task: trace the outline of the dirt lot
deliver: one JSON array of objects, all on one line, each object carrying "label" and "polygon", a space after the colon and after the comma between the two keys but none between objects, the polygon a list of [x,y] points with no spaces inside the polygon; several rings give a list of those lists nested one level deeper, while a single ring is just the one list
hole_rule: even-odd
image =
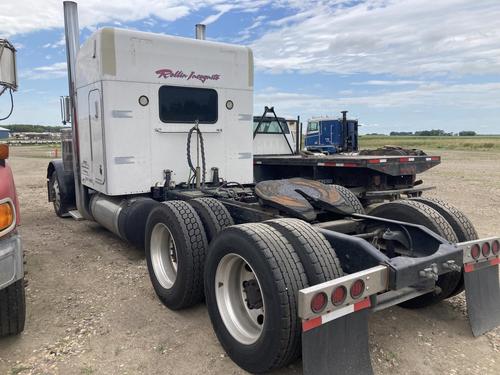
[{"label": "dirt lot", "polygon": [[[202,305],[180,313],[168,310],[159,303],[150,284],[143,252],[128,245],[95,224],[57,218],[46,200],[45,169],[48,155],[46,151],[34,158],[26,148],[14,149],[11,160],[20,196],[23,224],[21,229],[26,253],[29,284],[27,290],[28,312],[26,329],[22,336],[0,340],[0,374],[241,374],[246,373],[232,363],[219,345],[211,327],[206,308]],[[462,295],[434,307],[416,311],[394,308],[372,315],[370,322],[371,348],[374,370],[378,374],[500,374],[500,328],[480,338],[472,338],[467,321],[464,299]],[[481,236],[499,234],[500,180],[499,153],[450,151],[442,152],[443,164],[424,174],[425,181],[438,187],[438,191],[429,194],[438,196],[461,208],[473,220]],[[301,374],[301,364],[297,363],[274,374]]]}]

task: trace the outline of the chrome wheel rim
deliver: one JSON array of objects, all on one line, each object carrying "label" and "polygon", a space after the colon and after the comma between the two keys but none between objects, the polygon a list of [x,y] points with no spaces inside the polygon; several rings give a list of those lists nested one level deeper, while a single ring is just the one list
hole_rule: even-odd
[{"label": "chrome wheel rim", "polygon": [[54,206],[57,212],[60,209],[61,205],[60,191],[58,183],[57,178],[55,178],[52,185],[53,189],[54,199]]},{"label": "chrome wheel rim", "polygon": [[[265,305],[261,285],[256,275],[246,260],[237,254],[232,253],[224,256],[217,267],[215,281],[216,300],[219,311],[226,328],[233,337],[242,344],[249,345],[255,343],[260,337],[264,329],[265,319]],[[260,297],[262,306],[258,307],[249,306],[248,302],[250,297],[248,290],[248,282],[251,282],[254,287],[253,299]]]},{"label": "chrome wheel rim", "polygon": [[154,227],[152,231],[150,245],[150,250],[152,267],[157,280],[163,288],[170,289],[175,282],[177,275],[178,259],[176,245],[171,232],[165,224],[161,223],[157,223]]}]

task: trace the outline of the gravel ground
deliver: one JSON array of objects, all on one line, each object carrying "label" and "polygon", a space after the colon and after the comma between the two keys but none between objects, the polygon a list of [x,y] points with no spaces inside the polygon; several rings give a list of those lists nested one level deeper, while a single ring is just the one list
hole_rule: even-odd
[{"label": "gravel ground", "polygon": [[[143,252],[130,246],[94,223],[57,218],[46,198],[45,170],[48,159],[29,157],[29,153],[13,148],[11,160],[20,197],[22,216],[21,232],[27,257],[27,305],[28,311],[26,328],[22,336],[0,339],[0,374],[245,374],[225,354],[213,333],[206,309],[203,305],[181,312],[170,311],[159,303],[150,284]],[[421,310],[407,310],[396,307],[372,315],[370,319],[370,341],[373,366],[376,374],[500,374],[500,328],[478,338],[472,337],[467,320],[463,294],[436,306]],[[443,164],[421,175],[424,181],[439,188],[428,195],[438,196],[461,208],[473,221],[481,236],[500,234],[497,216],[500,210],[500,174],[499,153],[442,151]],[[301,374],[301,364],[297,363],[273,374]]]}]

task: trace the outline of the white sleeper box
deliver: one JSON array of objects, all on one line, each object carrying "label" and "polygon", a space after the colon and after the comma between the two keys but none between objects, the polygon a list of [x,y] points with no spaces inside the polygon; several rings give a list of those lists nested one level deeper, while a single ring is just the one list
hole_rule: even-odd
[{"label": "white sleeper box", "polygon": [[[177,183],[186,182],[190,174],[186,150],[187,135],[194,122],[183,123],[163,122],[160,118],[159,89],[164,86],[214,89],[217,94],[217,117],[215,123],[203,123],[198,126],[203,134],[206,156],[207,180],[212,178],[211,167],[218,167],[221,179],[243,183],[253,182],[252,127],[253,95],[253,57],[250,48],[207,41],[127,30],[104,28],[94,33],[82,46],[77,57],[76,81],[81,177],[84,185],[107,195],[124,195],[150,192],[151,187],[163,181],[165,169],[173,170],[172,179]],[[192,156],[196,161],[196,135],[193,135]],[[141,96],[147,97],[148,103],[145,107],[138,102]]]}]

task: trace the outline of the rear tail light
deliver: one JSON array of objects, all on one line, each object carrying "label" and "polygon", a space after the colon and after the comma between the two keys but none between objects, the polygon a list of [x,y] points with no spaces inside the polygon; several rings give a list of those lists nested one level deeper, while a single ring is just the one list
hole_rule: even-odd
[{"label": "rear tail light", "polygon": [[315,313],[319,313],[324,310],[327,304],[328,298],[326,294],[327,293],[321,292],[319,293],[318,293],[312,298],[311,303],[311,310]]},{"label": "rear tail light", "polygon": [[338,306],[342,304],[343,304],[346,299],[347,295],[347,289],[343,286],[337,286],[332,293],[331,297],[332,303],[334,306]]},{"label": "rear tail light", "polygon": [[365,284],[363,280],[359,279],[352,284],[350,290],[350,294],[353,299],[356,299],[360,297],[363,293],[365,289]]},{"label": "rear tail light", "polygon": [[493,241],[491,250],[493,255],[498,255],[500,251],[500,244],[498,240],[494,240],[496,241]]},{"label": "rear tail light", "polygon": [[484,242],[482,246],[482,253],[484,257],[488,257],[490,254],[490,246],[489,242]]},{"label": "rear tail light", "polygon": [[471,257],[476,260],[479,258],[481,251],[480,246],[476,244],[472,246],[471,251]]},{"label": "rear tail light", "polygon": [[8,202],[5,202],[0,204],[0,232],[8,228],[13,224],[14,218],[14,210],[12,205]]}]

